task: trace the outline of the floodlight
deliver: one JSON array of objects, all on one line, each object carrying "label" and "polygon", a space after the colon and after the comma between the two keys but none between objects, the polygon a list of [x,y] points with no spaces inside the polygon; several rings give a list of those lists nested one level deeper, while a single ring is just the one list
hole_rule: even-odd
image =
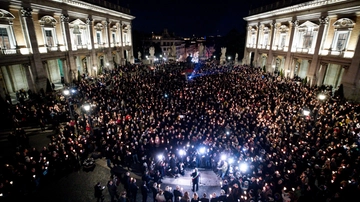
[{"label": "floodlight", "polygon": [[66,88],[63,92],[64,95],[66,96],[70,94],[70,91],[67,89]]},{"label": "floodlight", "polygon": [[91,106],[89,104],[85,104],[84,106],[83,104],[83,107],[85,111],[89,111]]},{"label": "floodlight", "polygon": [[201,147],[199,150],[200,155],[201,154],[204,154],[206,150],[205,147]]},{"label": "floodlight", "polygon": [[248,165],[245,163],[241,163],[240,166],[240,171],[242,172],[246,172],[248,168]]},{"label": "floodlight", "polygon": [[163,154],[162,156],[161,154],[157,156],[158,158],[158,160],[163,160]]},{"label": "floodlight", "polygon": [[222,155],[221,158],[221,160],[226,160],[226,155]]},{"label": "floodlight", "polygon": [[182,156],[183,156],[187,153],[182,149],[179,150],[179,155]]},{"label": "floodlight", "polygon": [[323,100],[326,99],[326,95],[322,94],[319,94],[318,96],[319,100]]},{"label": "floodlight", "polygon": [[235,161],[234,160],[233,158],[229,158],[228,161],[229,164],[231,164]]}]

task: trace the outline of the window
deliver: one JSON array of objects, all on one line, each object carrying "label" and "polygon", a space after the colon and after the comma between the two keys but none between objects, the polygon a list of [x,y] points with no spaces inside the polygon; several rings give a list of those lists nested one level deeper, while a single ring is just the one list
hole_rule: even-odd
[{"label": "window", "polygon": [[332,49],[339,51],[341,51],[345,50],[347,43],[349,35],[349,31],[337,31],[334,37],[334,40]]},{"label": "window", "polygon": [[45,39],[46,45],[51,47],[54,46],[53,34],[52,31],[54,30],[49,29],[45,29]]},{"label": "window", "polygon": [[82,38],[81,34],[76,35],[77,37],[77,45],[82,45]]},{"label": "window", "polygon": [[7,30],[8,29],[0,27],[0,49],[10,49],[11,45],[10,47],[10,42]]},{"label": "window", "polygon": [[101,31],[98,31],[96,32],[97,44],[102,44],[101,41]]},{"label": "window", "polygon": [[264,37],[263,45],[266,47],[268,44],[269,34],[265,34]]},{"label": "window", "polygon": [[304,32],[303,39],[303,48],[310,49],[312,47],[313,37],[313,31],[311,30],[306,30],[308,31]]},{"label": "window", "polygon": [[116,36],[115,32],[112,32],[112,36],[113,44],[116,44],[117,40],[116,42]]},{"label": "window", "polygon": [[251,38],[251,44],[254,45],[256,44],[256,36],[253,34]]},{"label": "window", "polygon": [[280,47],[284,47],[286,42],[286,34],[281,34],[280,39]]}]

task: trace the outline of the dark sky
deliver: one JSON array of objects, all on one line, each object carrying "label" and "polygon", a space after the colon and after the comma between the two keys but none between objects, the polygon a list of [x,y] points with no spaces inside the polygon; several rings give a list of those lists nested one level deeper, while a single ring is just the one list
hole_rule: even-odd
[{"label": "dark sky", "polygon": [[[130,8],[132,14],[137,18],[133,20],[133,28],[137,30],[149,33],[153,32],[160,32],[165,28],[167,28],[169,32],[174,32],[178,36],[189,36],[194,35],[198,36],[213,35],[224,35],[234,28],[241,32],[245,30],[245,22],[242,17],[247,16],[250,8],[258,7],[262,4],[267,4],[274,0],[200,0],[132,0],[119,0],[120,4]],[[107,0],[116,3],[118,0]]]}]

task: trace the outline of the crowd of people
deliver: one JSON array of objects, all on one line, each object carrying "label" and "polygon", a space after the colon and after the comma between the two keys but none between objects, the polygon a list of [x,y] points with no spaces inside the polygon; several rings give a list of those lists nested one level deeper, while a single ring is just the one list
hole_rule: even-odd
[{"label": "crowd of people", "polygon": [[[91,155],[106,158],[108,167],[122,166],[129,168],[139,164],[143,173],[141,187],[128,175],[113,177],[115,185],[122,181],[125,189],[119,197],[116,191],[111,194],[112,199],[136,201],[137,190],[140,189],[143,196],[151,190],[154,201],[161,202],[170,200],[175,202],[218,201],[350,201],[359,194],[359,164],[360,112],[359,105],[334,96],[324,87],[311,87],[295,79],[289,79],[262,71],[262,69],[246,66],[229,66],[207,63],[196,66],[189,75],[185,64],[160,64],[155,70],[142,65],[121,67],[105,72],[101,77],[93,79],[84,79],[73,89],[75,93],[71,97],[64,97],[61,93],[50,96],[45,104],[19,104],[11,111],[16,128],[22,128],[19,120],[26,121],[26,117],[32,117],[40,123],[52,124],[57,133],[43,150],[30,149],[25,145],[19,148],[19,142],[14,143],[17,147],[16,157],[6,165],[8,171],[0,185],[2,197],[12,193],[35,191],[41,182],[50,176],[72,171],[81,167],[83,161]],[[212,169],[218,174],[222,187],[219,193],[205,193],[201,198],[195,190],[193,195],[179,187],[166,187],[163,191],[158,185],[164,177],[178,177],[185,174],[187,168],[202,167]],[[88,112],[80,107],[84,104],[91,106]],[[101,194],[95,196],[101,201]],[[326,99],[319,99],[320,94]],[[67,122],[65,126],[58,124]]]}]

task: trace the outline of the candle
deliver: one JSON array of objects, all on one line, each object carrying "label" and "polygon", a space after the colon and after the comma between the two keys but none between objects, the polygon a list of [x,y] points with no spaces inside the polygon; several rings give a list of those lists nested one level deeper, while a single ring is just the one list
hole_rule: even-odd
[{"label": "candle", "polygon": [[244,199],[247,200],[247,196],[244,196]]},{"label": "candle", "polygon": [[35,176],[37,175],[33,175],[33,178],[37,177]]},{"label": "candle", "polygon": [[244,192],[245,196],[247,193],[245,190]]},{"label": "candle", "polygon": [[292,191],[295,191],[295,188],[292,188]]},{"label": "candle", "polygon": [[13,181],[10,181],[11,186],[13,183]]}]

